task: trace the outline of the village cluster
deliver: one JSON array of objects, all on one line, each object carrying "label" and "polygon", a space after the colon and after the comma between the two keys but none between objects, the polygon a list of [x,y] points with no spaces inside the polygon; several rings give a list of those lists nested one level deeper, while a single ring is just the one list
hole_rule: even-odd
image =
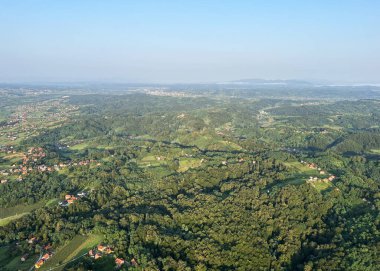
[{"label": "village cluster", "polygon": [[[96,260],[105,256],[113,255],[114,251],[109,245],[100,244],[93,248],[86,254],[90,257]],[[41,247],[41,251],[40,256],[33,266],[36,270],[40,268],[45,264],[47,260],[54,256],[54,252],[50,244],[48,244]],[[115,260],[116,267],[119,268],[127,262],[122,258],[116,257]],[[34,246],[38,244],[39,240],[35,237],[31,237],[27,240],[28,244],[29,244]],[[29,258],[29,254],[25,254],[19,259],[23,262]],[[136,266],[138,265],[136,259],[131,259],[131,265]]]},{"label": "village cluster", "polygon": [[[113,250],[110,246],[106,245],[100,244],[94,248],[90,250],[89,249],[88,256],[96,260],[100,258],[111,254],[115,252]],[[115,260],[116,267],[119,268],[127,262],[122,258],[116,257]],[[138,264],[137,262],[133,257],[130,264],[133,266],[137,266]]]},{"label": "village cluster", "polygon": [[319,174],[322,175],[328,175],[327,177],[323,178],[319,178],[311,175],[307,181],[307,183],[313,184],[315,182],[322,182],[327,183],[333,181],[336,177],[335,175],[329,174],[324,170],[323,170],[314,163],[309,163],[301,160],[300,162],[308,167],[308,168],[318,170]]},{"label": "village cluster", "polygon": [[[106,245],[99,244],[88,252],[87,255],[95,260],[96,260],[105,256],[108,256],[114,253],[114,251],[110,246]],[[50,247],[45,246],[44,249],[44,253],[41,253],[42,256],[38,259],[34,266],[37,269],[41,268],[44,263],[50,258],[53,256],[53,252],[51,252],[51,247],[49,246]],[[125,264],[125,260],[122,258],[116,257],[115,260],[115,264],[117,268],[119,268]],[[131,260],[131,265],[137,266],[137,261],[134,259]],[[20,260],[25,261],[28,256],[29,255],[24,255],[22,259]]]},{"label": "village cluster", "polygon": [[[102,164],[94,160],[89,159],[76,162],[71,161],[66,163],[61,162],[52,166],[44,164],[38,164],[46,155],[45,151],[39,147],[32,147],[23,155],[21,164],[13,164],[10,169],[4,169],[0,170],[3,177],[0,181],[1,185],[8,182],[7,176],[16,176],[16,180],[23,181],[22,176],[34,172],[49,172],[58,171],[64,168],[69,167],[86,166],[92,164],[100,165]],[[8,150],[12,153],[15,152],[12,150]]]},{"label": "village cluster", "polygon": [[37,122],[44,123],[45,126],[49,124],[53,125],[67,120],[70,115],[80,107],[77,106],[69,105],[62,103],[64,96],[61,100],[43,102],[36,104],[21,105],[16,108],[14,113],[10,116],[9,121],[5,122],[0,125],[0,137],[1,137],[9,141],[13,141],[26,136],[26,138],[33,134],[38,134],[38,132],[41,128],[41,124],[36,126]]},{"label": "village cluster", "polygon": [[[42,246],[41,247],[41,251],[40,256],[37,261],[34,265],[35,268],[38,269],[50,258],[52,257],[54,252],[53,251],[51,244],[47,244]],[[36,237],[33,236],[28,239],[27,238],[27,243],[32,246],[34,246],[38,245],[39,241]],[[30,255],[29,254],[25,254],[21,257],[20,261],[24,262],[28,259]]]}]

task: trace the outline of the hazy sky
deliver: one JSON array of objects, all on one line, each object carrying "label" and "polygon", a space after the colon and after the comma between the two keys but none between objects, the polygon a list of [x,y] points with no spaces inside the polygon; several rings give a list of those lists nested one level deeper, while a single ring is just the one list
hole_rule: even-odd
[{"label": "hazy sky", "polygon": [[380,82],[380,1],[376,0],[299,0],[295,1],[213,0],[151,0],[118,1],[114,0],[0,0],[0,82],[31,81],[106,81],[129,82],[208,82],[250,78],[315,80],[322,79],[337,82]]}]

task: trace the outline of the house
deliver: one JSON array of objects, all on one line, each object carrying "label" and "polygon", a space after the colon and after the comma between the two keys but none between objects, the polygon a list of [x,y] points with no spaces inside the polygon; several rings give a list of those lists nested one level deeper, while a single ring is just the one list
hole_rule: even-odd
[{"label": "house", "polygon": [[115,265],[116,263],[117,267],[121,267],[125,262],[124,259],[120,258],[116,258],[115,261]]},{"label": "house", "polygon": [[37,238],[35,237],[33,237],[29,239],[28,242],[29,244],[33,244],[37,242]]},{"label": "house", "polygon": [[47,166],[45,165],[40,165],[39,167],[38,165],[38,170],[43,171],[41,172],[45,172],[47,170]]},{"label": "house", "polygon": [[74,201],[78,199],[78,198],[72,195],[65,195],[65,201],[67,204],[68,205],[74,203]]},{"label": "house", "polygon": [[319,173],[322,175],[326,174],[325,171],[322,170],[321,169]]},{"label": "house", "polygon": [[40,259],[41,260],[37,261],[36,265],[35,263],[35,268],[38,269],[44,264],[44,260]]},{"label": "house", "polygon": [[29,256],[29,254],[24,254],[21,258],[20,260],[23,262],[27,260]]},{"label": "house", "polygon": [[91,249],[88,253],[88,254],[90,257],[94,257],[94,255],[95,255],[93,250]]},{"label": "house", "polygon": [[82,192],[77,193],[77,196],[82,197],[86,196],[86,193],[82,191]]},{"label": "house", "polygon": [[336,177],[334,175],[330,175],[332,176],[329,176],[328,180],[331,181],[333,181]]},{"label": "house", "polygon": [[94,257],[95,259],[95,260],[100,258],[103,256],[99,253],[96,253]]},{"label": "house", "polygon": [[100,245],[98,245],[97,248],[98,251],[104,252],[106,250],[106,246]]},{"label": "house", "polygon": [[50,254],[48,253],[47,253],[43,255],[41,259],[45,261],[50,258]]}]

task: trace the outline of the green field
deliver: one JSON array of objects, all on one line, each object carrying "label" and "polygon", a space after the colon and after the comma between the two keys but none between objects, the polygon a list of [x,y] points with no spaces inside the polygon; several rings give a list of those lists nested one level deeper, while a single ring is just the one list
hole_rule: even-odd
[{"label": "green field", "polygon": [[315,169],[311,169],[306,166],[306,165],[302,164],[299,162],[285,162],[287,163],[283,163],[288,167],[294,169],[298,173],[294,173],[284,180],[277,183],[276,182],[276,186],[282,187],[286,185],[299,185],[305,183],[307,179],[311,176],[320,176],[319,172]]},{"label": "green field", "polygon": [[54,270],[63,270],[64,266],[71,261],[76,258],[86,253],[93,247],[100,243],[103,239],[103,237],[99,235],[92,235],[88,236],[76,235],[71,241],[61,248],[57,250],[53,257],[46,262],[41,268],[40,270],[49,270],[49,268],[58,267]]},{"label": "green field", "polygon": [[24,213],[23,213],[15,215],[0,219],[0,226],[4,226],[11,222],[11,221],[21,218],[23,216],[28,214],[28,212]]},{"label": "green field", "polygon": [[143,166],[159,166],[163,164],[166,164],[166,162],[162,160],[157,160],[156,156],[152,155],[148,155],[148,156],[143,157],[140,162],[140,165]]},{"label": "green field", "polygon": [[18,256],[14,258],[8,263],[4,266],[5,270],[10,270],[8,271],[15,270],[30,270],[30,268],[34,265],[38,258],[38,255],[35,255],[30,257],[24,262],[23,262],[20,260],[20,256]]},{"label": "green field", "polygon": [[201,164],[201,160],[196,158],[181,158],[179,161],[179,165],[178,172],[184,172],[191,168],[195,168],[200,166]]},{"label": "green field", "polygon": [[73,146],[72,147],[71,145],[69,149],[74,150],[83,150],[89,147],[89,144],[85,142],[83,143],[78,144]]},{"label": "green field", "polygon": [[283,187],[287,185],[299,185],[305,183],[309,175],[304,174],[300,173],[302,174],[295,174],[286,179],[275,183],[274,186],[281,187]]},{"label": "green field", "polygon": [[205,134],[192,133],[192,134],[181,135],[180,137],[175,140],[175,142],[177,142],[181,144],[197,146],[201,149],[208,149],[215,150],[219,149],[228,150],[240,150],[241,148],[240,146],[235,143],[228,141],[221,140],[213,135]]},{"label": "green field", "polygon": [[46,202],[45,200],[29,205],[18,205],[13,207],[5,208],[0,208],[0,219],[6,218],[17,215],[31,212],[32,211],[42,207],[45,206]]},{"label": "green field", "polygon": [[287,167],[292,168],[296,170],[301,173],[313,175],[319,175],[319,172],[315,169],[311,169],[305,165],[299,162],[287,162],[285,163],[284,163]]},{"label": "green field", "polygon": [[112,149],[116,147],[118,146],[108,145],[99,145],[95,143],[97,142],[91,141],[89,142],[87,141],[69,147],[70,150],[74,150],[78,151],[91,148],[102,149]]},{"label": "green field", "polygon": [[[298,162],[289,162],[284,164],[287,164],[285,165],[291,168],[296,169],[299,173],[295,174],[285,182],[283,183],[286,184],[299,184],[303,183],[311,176],[317,177],[320,178],[325,178],[329,176],[327,175],[322,175],[315,169],[311,169],[309,168],[305,165]],[[324,182],[320,180],[313,182],[311,185],[317,189],[318,191],[322,191],[327,189],[331,187],[333,185],[329,182]]]},{"label": "green field", "polygon": [[35,262],[38,258],[38,256],[36,255],[29,257],[25,262],[21,262],[21,255],[14,256],[10,256],[9,252],[10,252],[8,247],[1,247],[0,250],[0,270],[11,271],[16,270],[20,270],[25,271],[23,270],[28,270],[33,266]]},{"label": "green field", "polygon": [[322,191],[327,189],[331,187],[333,185],[329,182],[326,183],[322,181],[317,181],[319,182],[314,182],[313,185],[318,191]]},{"label": "green field", "polygon": [[5,208],[0,208],[0,226],[3,226],[14,220],[26,215],[35,210],[44,206],[52,206],[52,205],[57,203],[57,199],[52,199],[48,201],[44,200],[43,200],[31,205],[18,205],[13,207]]},{"label": "green field", "polygon": [[18,152],[20,153],[10,154],[9,154],[3,157],[3,159],[8,160],[4,163],[6,163],[10,165],[14,164],[22,160],[22,159],[24,155],[25,154]]},{"label": "green field", "polygon": [[60,199],[53,198],[55,199],[50,199],[50,200],[46,202],[45,206],[50,207],[58,204],[59,200]]}]

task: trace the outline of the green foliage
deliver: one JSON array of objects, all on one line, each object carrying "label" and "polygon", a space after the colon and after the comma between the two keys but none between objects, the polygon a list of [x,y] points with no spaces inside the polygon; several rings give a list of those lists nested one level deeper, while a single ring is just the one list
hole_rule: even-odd
[{"label": "green foliage", "polygon": [[[376,270],[380,268],[379,255],[380,164],[373,149],[379,149],[379,132],[375,126],[379,119],[378,102],[370,100],[337,102],[266,99],[259,100],[231,98],[210,99],[206,97],[160,97],[135,93],[115,95],[72,95],[67,103],[80,106],[80,113],[58,126],[44,131],[21,142],[17,147],[21,151],[33,146],[42,146],[48,155],[34,166],[44,164],[52,166],[64,162],[70,165],[58,171],[46,173],[34,171],[24,177],[22,182],[12,180],[0,185],[0,218],[8,219],[0,228],[0,265],[17,266],[15,259],[24,253],[39,254],[44,244],[51,244],[55,253],[41,269],[57,267],[68,270],[113,270],[115,256],[127,260],[121,270]],[[82,255],[101,242],[114,248],[114,253],[97,260]],[[84,190],[87,194],[68,206],[59,206],[56,200]],[[335,174],[335,180],[308,182],[310,177],[325,178]],[[314,163],[326,173],[308,167],[306,163]],[[26,239],[37,237],[37,244],[27,244]],[[92,163],[78,166],[78,162],[87,160]],[[242,97],[253,97],[250,93],[242,91]],[[9,162],[3,155],[1,161]],[[52,108],[49,113],[59,112]]]}]

